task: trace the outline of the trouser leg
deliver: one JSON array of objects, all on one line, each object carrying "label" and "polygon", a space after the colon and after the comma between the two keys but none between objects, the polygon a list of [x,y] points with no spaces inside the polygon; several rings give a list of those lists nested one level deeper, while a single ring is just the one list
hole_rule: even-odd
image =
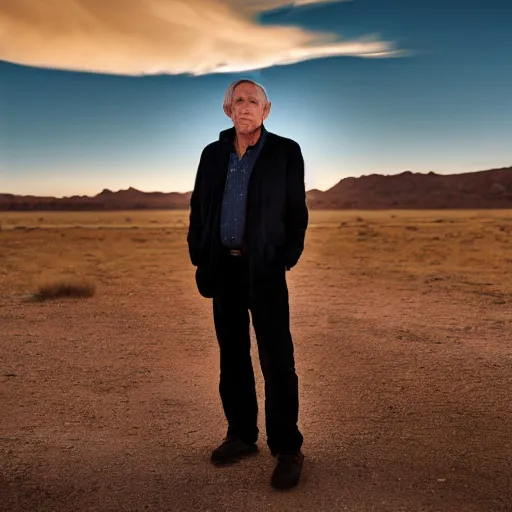
[{"label": "trouser leg", "polygon": [[258,409],[253,368],[250,352],[250,327],[247,297],[247,287],[243,269],[244,263],[232,257],[226,261],[222,277],[222,292],[213,299],[213,309],[215,329],[220,350],[220,376],[219,391],[228,426],[228,435],[235,435],[248,443],[256,442],[258,435],[257,419]]},{"label": "trouser leg", "polygon": [[289,297],[284,268],[276,268],[255,280],[251,295],[250,308],[258,346],[260,360],[265,382],[265,407],[267,438],[268,446],[273,453],[299,449],[303,442],[303,437],[297,426],[299,409],[298,380],[295,370],[293,341],[290,330],[289,311]]}]

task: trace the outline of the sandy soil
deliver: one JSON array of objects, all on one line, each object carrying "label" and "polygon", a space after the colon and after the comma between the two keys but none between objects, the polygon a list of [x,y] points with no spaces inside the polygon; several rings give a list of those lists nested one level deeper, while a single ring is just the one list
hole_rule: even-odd
[{"label": "sandy soil", "polygon": [[[301,396],[300,426],[304,435],[305,467],[299,488],[280,494],[269,487],[274,461],[266,448],[264,422],[260,414],[260,455],[230,468],[216,468],[209,464],[209,452],[223,439],[225,425],[218,393],[218,355],[209,302],[197,294],[184,240],[186,221],[183,216],[152,227],[97,229],[52,224],[37,230],[4,229],[0,233],[0,454],[0,511],[200,511],[501,512],[512,511],[512,297],[506,267],[488,257],[497,246],[483,245],[461,275],[439,247],[432,263],[413,257],[415,240],[430,228],[441,243],[449,232],[462,239],[476,227],[458,215],[453,224],[430,217],[370,217],[367,228],[381,234],[361,240],[360,221],[351,213],[328,218],[314,213],[303,260],[288,276],[291,298],[292,323]],[[35,302],[21,296],[33,290],[43,268],[51,275],[80,273],[94,279],[99,288],[93,298]],[[511,214],[496,221],[482,213],[479,226],[510,225]],[[255,344],[253,349],[261,411],[263,407],[263,385]],[[400,250],[393,251],[392,223],[400,223]],[[512,257],[501,228],[501,252]],[[410,266],[405,267],[397,256],[410,252]],[[385,247],[377,256],[372,247]]]}]

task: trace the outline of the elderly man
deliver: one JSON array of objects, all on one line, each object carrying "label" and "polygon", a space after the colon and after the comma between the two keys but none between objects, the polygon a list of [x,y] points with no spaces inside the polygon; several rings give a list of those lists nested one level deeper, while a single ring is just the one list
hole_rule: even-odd
[{"label": "elderly man", "polygon": [[206,146],[201,155],[190,203],[190,224],[187,238],[191,262],[196,266],[196,284],[202,296],[212,298],[215,330],[220,350],[220,395],[228,426],[225,440],[212,452],[211,461],[218,465],[233,463],[258,451],[256,443],[259,431],[257,424],[258,408],[253,369],[250,352],[250,311],[254,328],[265,385],[265,416],[268,447],[277,460],[270,484],[279,490],[294,487],[299,481],[304,457],[301,451],[303,437],[297,426],[299,403],[292,336],[290,332],[289,301],[286,272],[296,265],[303,251],[308,219],[304,179],[304,162],[300,146],[294,141],[267,131],[263,123],[269,114],[271,106],[264,88],[252,80],[239,80],[229,86],[224,97],[224,110],[235,126],[221,132],[218,140]]}]

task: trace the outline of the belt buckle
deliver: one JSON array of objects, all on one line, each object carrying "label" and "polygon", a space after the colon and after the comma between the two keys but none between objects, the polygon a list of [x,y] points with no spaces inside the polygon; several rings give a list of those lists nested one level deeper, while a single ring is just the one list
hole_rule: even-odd
[{"label": "belt buckle", "polygon": [[233,256],[240,257],[241,255],[241,251],[237,249],[230,249],[230,254]]}]

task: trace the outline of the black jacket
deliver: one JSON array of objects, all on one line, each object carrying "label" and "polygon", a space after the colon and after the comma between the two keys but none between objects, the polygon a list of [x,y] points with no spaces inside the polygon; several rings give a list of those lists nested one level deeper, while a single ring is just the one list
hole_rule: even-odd
[{"label": "black jacket", "polygon": [[[296,265],[303,251],[308,219],[304,178],[304,161],[299,144],[290,139],[267,132],[265,142],[252,170],[248,188],[246,222],[242,249],[248,256],[251,268],[255,272],[264,272],[268,265],[280,264],[289,269]],[[199,290],[203,296],[211,296],[215,294],[214,278],[217,273],[222,248],[220,232],[220,216],[230,154],[232,150],[235,131],[234,127],[220,133],[219,139],[205,147],[201,155],[190,203],[189,229],[187,239],[191,261],[198,269],[196,274]]]}]

